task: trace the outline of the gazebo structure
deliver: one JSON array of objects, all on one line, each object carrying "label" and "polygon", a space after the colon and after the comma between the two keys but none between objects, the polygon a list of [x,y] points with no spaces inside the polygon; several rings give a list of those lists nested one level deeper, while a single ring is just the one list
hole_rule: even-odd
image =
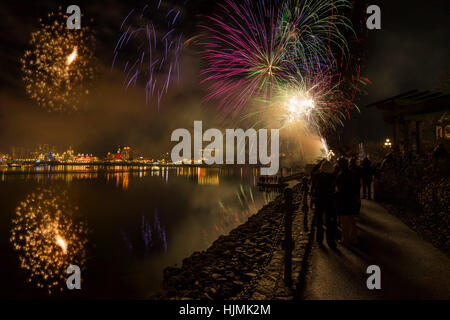
[{"label": "gazebo structure", "polygon": [[438,143],[443,142],[448,145],[450,142],[450,123],[449,119],[450,101],[450,94],[446,94],[436,91],[426,91],[412,90],[371,104],[366,107],[375,107],[382,111],[384,120],[393,126],[393,148],[397,151],[401,151],[410,154],[414,152],[419,154],[432,148]]}]

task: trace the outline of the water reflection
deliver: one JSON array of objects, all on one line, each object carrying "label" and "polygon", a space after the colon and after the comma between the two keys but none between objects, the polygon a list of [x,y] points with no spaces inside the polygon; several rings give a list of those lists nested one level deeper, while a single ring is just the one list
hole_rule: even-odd
[{"label": "water reflection", "polygon": [[[13,219],[12,245],[6,252],[6,256],[20,255],[20,269],[17,259],[3,259],[0,269],[11,275],[0,287],[0,297],[42,297],[42,290],[34,290],[35,286],[57,292],[66,279],[65,268],[72,263],[82,266],[87,250],[89,258],[82,273],[86,285],[78,294],[87,298],[142,298],[159,288],[165,267],[178,264],[193,252],[206,249],[221,235],[226,234],[245,221],[276,194],[260,192],[257,185],[258,169],[244,168],[153,167],[135,167],[126,169],[122,166],[103,168],[81,168],[71,171],[67,168],[49,167],[37,173],[34,167],[18,172],[9,171],[0,173],[5,182],[0,182],[0,198],[6,215],[0,215],[0,235],[6,236],[2,241],[9,241],[9,222]],[[89,250],[86,241],[86,224],[79,224],[74,216],[76,209],[70,207],[66,195],[60,195],[61,190],[68,190],[71,202],[75,201],[84,219],[89,222]],[[35,285],[23,289],[24,275]],[[36,191],[38,186],[48,189]]]},{"label": "water reflection", "polygon": [[50,181],[63,181],[69,183],[75,180],[92,180],[105,176],[108,182],[113,181],[117,188],[125,190],[129,188],[130,178],[159,177],[164,180],[167,185],[169,182],[169,177],[174,172],[176,176],[181,176],[200,185],[220,186],[220,178],[235,176],[237,171],[241,179],[253,177],[253,185],[256,186],[256,178],[258,175],[258,169],[252,169],[244,170],[244,168],[212,168],[190,167],[163,167],[151,166],[143,167],[114,166],[60,165],[55,166],[45,165],[39,166],[24,166],[16,168],[11,168],[3,166],[0,169],[2,182],[15,179],[17,175],[27,180],[32,179],[38,182]]},{"label": "water reflection", "polygon": [[21,268],[27,272],[27,281],[34,284],[39,288],[47,289],[49,293],[55,290],[60,290],[64,289],[67,267],[74,264],[83,268],[86,258],[87,229],[85,223],[77,220],[78,216],[77,212],[78,208],[70,206],[68,200],[66,192],[55,192],[50,189],[40,189],[30,194],[17,206],[14,218],[12,220],[12,226],[10,241],[19,258]]},{"label": "water reflection", "polygon": [[150,253],[151,250],[164,250],[164,252],[167,252],[167,237],[165,227],[162,226],[158,217],[158,211],[156,208],[152,219],[145,215],[142,215],[141,219],[140,232],[136,232],[136,230],[132,230],[126,233],[127,232],[122,231],[122,237],[124,241],[125,245],[130,252],[146,256]]},{"label": "water reflection", "polygon": [[218,168],[214,168],[207,170],[204,168],[197,168],[198,184],[207,185],[219,185],[219,170]]},{"label": "water reflection", "polygon": [[[218,205],[217,216],[214,224],[210,229],[203,228],[202,231],[203,243],[208,244],[215,240],[219,236],[227,233],[243,223],[252,215],[257,212],[260,207],[270,202],[275,198],[276,194],[272,192],[264,193],[264,203],[262,204],[256,201],[251,187],[246,188],[241,184],[239,188],[236,192],[237,201],[235,201],[236,199],[227,199],[218,201]],[[240,204],[236,205],[236,203]]]}]

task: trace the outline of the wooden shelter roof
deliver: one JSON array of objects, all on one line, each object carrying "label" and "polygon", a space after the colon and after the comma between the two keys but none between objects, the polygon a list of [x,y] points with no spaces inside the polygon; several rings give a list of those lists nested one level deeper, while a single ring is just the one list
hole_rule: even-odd
[{"label": "wooden shelter roof", "polygon": [[448,94],[433,90],[421,91],[415,89],[403,93],[380,101],[369,104],[367,107],[375,107],[383,112],[383,116],[386,121],[391,122],[397,119],[412,115],[419,115],[449,110],[450,108],[450,94]]}]

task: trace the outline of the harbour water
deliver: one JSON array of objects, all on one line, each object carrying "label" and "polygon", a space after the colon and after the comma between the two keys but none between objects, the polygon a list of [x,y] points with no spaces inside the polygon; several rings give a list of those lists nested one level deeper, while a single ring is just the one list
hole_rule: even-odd
[{"label": "harbour water", "polygon": [[[246,220],[275,195],[257,190],[258,169],[252,168],[140,168],[112,167],[105,170],[81,166],[77,167],[43,167],[0,168],[0,201],[1,205],[0,224],[0,268],[5,277],[0,288],[0,296],[4,298],[19,298],[46,297],[50,299],[69,298],[137,298],[144,299],[154,292],[160,285],[164,268],[176,264],[181,265],[182,259],[197,251],[204,250],[219,236],[226,233]],[[72,264],[81,264],[82,290],[70,290],[66,289],[66,268]]]}]

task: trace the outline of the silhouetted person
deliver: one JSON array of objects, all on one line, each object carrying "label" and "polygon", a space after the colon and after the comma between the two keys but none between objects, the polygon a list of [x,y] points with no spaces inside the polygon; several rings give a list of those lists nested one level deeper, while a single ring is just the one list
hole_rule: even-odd
[{"label": "silhouetted person", "polygon": [[352,176],[354,189],[353,188],[355,203],[356,201],[356,213],[359,214],[361,205],[361,187],[362,171],[361,167],[357,164],[357,159],[353,157],[350,161],[349,169],[351,173]]},{"label": "silhouetted person", "polygon": [[307,233],[308,229],[308,208],[309,210],[308,204],[308,200],[307,202],[309,191],[309,183],[308,178],[304,177],[302,180],[301,190],[302,196],[302,210],[304,214],[304,229]]},{"label": "silhouetted person", "polygon": [[285,227],[285,235],[283,244],[283,248],[285,251],[285,266],[284,279],[287,285],[292,285],[292,251],[294,247],[292,236],[292,220],[294,211],[297,209],[293,202],[293,191],[291,188],[287,188],[284,190],[285,210],[285,221],[284,219]]},{"label": "silhouetted person", "polygon": [[339,172],[336,181],[337,191],[336,195],[337,201],[337,211],[341,221],[342,233],[342,243],[346,245],[351,245],[356,243],[356,226],[354,218],[357,208],[357,203],[355,197],[355,181],[349,169],[347,160],[344,157],[338,160]]},{"label": "silhouetted person", "polygon": [[323,159],[317,163],[313,168],[311,172],[311,189],[310,193],[311,195],[310,208],[313,209],[316,200],[315,196],[316,194],[315,190],[317,183],[317,175],[319,172],[321,166],[325,159]]},{"label": "silhouetted person", "polygon": [[395,159],[393,154],[391,152],[386,155],[385,156],[381,163],[380,168],[381,171],[387,168],[392,167],[393,167],[395,163]]},{"label": "silhouetted person", "polygon": [[316,174],[315,178],[316,178],[314,191],[315,195],[315,217],[316,239],[321,245],[323,240],[323,216],[325,213],[325,219],[327,231],[327,243],[330,248],[336,248],[336,231],[337,227],[336,222],[337,218],[336,214],[335,199],[335,179],[333,173],[333,167],[331,163],[326,160],[322,162],[320,169]]},{"label": "silhouetted person", "polygon": [[370,160],[366,157],[362,162],[361,164],[362,170],[362,174],[363,194],[363,198],[371,200],[371,185],[373,178],[373,172]]},{"label": "silhouetted person", "polygon": [[448,155],[448,154],[443,143],[439,143],[437,147],[434,149],[433,154],[433,158],[438,160],[445,159]]}]

